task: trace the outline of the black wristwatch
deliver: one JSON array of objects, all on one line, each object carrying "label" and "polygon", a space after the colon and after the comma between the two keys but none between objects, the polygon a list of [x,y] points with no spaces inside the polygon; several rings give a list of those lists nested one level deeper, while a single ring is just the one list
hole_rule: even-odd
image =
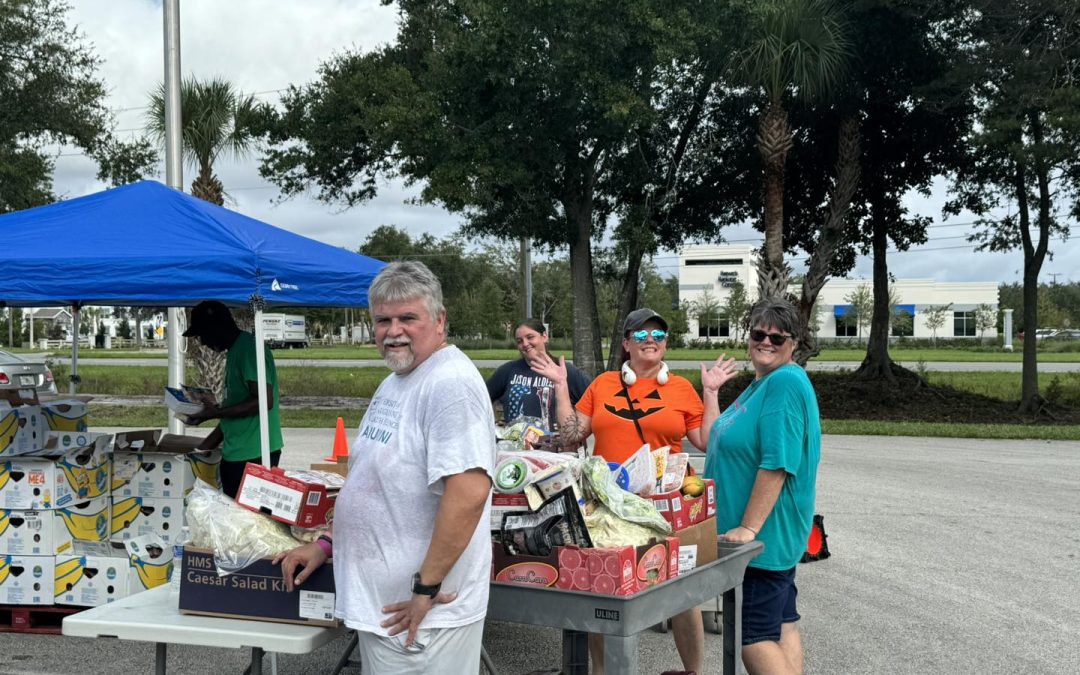
[{"label": "black wristwatch", "polygon": [[414,574],[413,578],[412,593],[418,595],[425,595],[434,599],[441,589],[441,583],[430,585],[422,585],[420,573],[418,572]]}]

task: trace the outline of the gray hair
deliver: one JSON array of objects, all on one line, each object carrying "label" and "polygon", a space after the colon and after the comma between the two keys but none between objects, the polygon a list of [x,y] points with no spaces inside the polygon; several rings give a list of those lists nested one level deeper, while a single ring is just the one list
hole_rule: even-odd
[{"label": "gray hair", "polygon": [[799,317],[797,309],[789,300],[777,297],[768,297],[760,300],[752,306],[749,314],[748,327],[752,329],[757,326],[773,326],[786,333],[792,335],[797,341],[799,338],[797,328],[799,324]]},{"label": "gray hair", "polygon": [[369,307],[388,302],[402,302],[420,299],[424,300],[432,319],[436,321],[445,310],[441,283],[426,265],[418,261],[400,261],[390,263],[378,273],[369,288],[368,295]]}]

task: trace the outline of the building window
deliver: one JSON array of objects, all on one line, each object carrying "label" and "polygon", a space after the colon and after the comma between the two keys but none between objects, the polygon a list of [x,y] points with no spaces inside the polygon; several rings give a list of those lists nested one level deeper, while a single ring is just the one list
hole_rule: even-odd
[{"label": "building window", "polygon": [[742,259],[686,259],[686,266],[719,266],[740,265],[744,264]]},{"label": "building window", "polygon": [[975,337],[977,334],[975,316],[975,311],[954,311],[954,336],[959,337]]},{"label": "building window", "polygon": [[699,317],[698,322],[698,337],[704,338],[721,337],[728,337],[730,333],[730,328],[728,320],[722,316],[713,316],[711,317]]},{"label": "building window", "polygon": [[912,337],[914,333],[913,329],[915,312],[914,305],[899,305],[896,306],[891,328],[892,335],[899,337]]},{"label": "building window", "polygon": [[854,313],[842,316],[836,316],[835,321],[836,329],[835,333],[836,337],[858,337],[858,328]]}]

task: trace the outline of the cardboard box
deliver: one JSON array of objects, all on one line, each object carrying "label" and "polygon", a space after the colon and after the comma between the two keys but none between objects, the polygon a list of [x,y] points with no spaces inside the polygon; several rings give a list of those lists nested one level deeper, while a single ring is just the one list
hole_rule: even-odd
[{"label": "cardboard box", "polygon": [[183,498],[194,486],[197,478],[220,490],[220,450],[199,450],[198,446],[204,439],[194,436],[164,434],[159,430],[141,430],[117,434],[114,440],[113,468],[111,491],[115,497],[145,497],[163,499]]},{"label": "cardboard box", "polygon": [[286,475],[285,470],[279,467],[268,468],[254,463],[247,463],[236,499],[237,504],[254,511],[266,514],[278,521],[305,528],[314,528],[326,524],[333,516],[333,507],[337,495],[325,485]]},{"label": "cardboard box", "polygon": [[39,405],[14,405],[7,401],[0,401],[0,457],[16,456],[37,453],[45,448],[48,428],[45,416]]},{"label": "cardboard box", "polygon": [[524,493],[508,494],[492,492],[491,498],[490,521],[490,528],[493,533],[501,530],[502,523],[504,514],[511,512],[528,511],[530,509],[527,497]]},{"label": "cardboard box", "polygon": [[0,509],[37,510],[63,507],[107,494],[111,459],[107,453],[109,437],[104,434],[54,432],[49,441],[48,455],[37,457],[19,457],[0,463]]},{"label": "cardboard box", "polygon": [[683,529],[678,532],[680,543],[680,559],[679,568],[680,574],[717,560],[717,546],[718,538],[716,517],[713,516],[697,524]]},{"label": "cardboard box", "polygon": [[184,516],[184,499],[161,499],[134,497],[119,498],[113,497],[109,540],[115,543],[123,543],[131,539],[148,535],[157,535],[168,545],[172,545],[185,523]]},{"label": "cardboard box", "polygon": [[223,576],[218,575],[211,551],[184,546],[181,570],[179,608],[181,613],[197,614],[320,626],[337,626],[339,622],[334,617],[335,595],[333,564],[329,561],[321,566],[299,587],[290,592],[286,590],[280,567],[272,564],[270,558],[264,558],[238,572]]},{"label": "cardboard box", "polygon": [[122,549],[114,549],[106,543],[97,545],[80,543],[68,554],[57,555],[55,561],[55,583],[54,596],[56,604],[92,607],[108,603],[129,596],[130,577],[134,574],[126,552]]},{"label": "cardboard box", "polygon": [[0,604],[31,605],[53,605],[54,591],[55,556],[16,556],[6,555],[0,557]]},{"label": "cardboard box", "polygon": [[710,479],[705,479],[706,488],[703,494],[693,498],[685,496],[678,490],[660,494],[655,494],[649,497],[663,517],[670,523],[675,531],[679,531],[685,528],[699,523],[716,515],[716,490],[714,481]]},{"label": "cardboard box", "polygon": [[339,463],[334,462],[320,463],[314,463],[310,465],[310,470],[333,472],[345,477],[347,477],[349,465],[347,461]]},{"label": "cardboard box", "polygon": [[574,547],[556,547],[549,556],[509,555],[497,544],[493,545],[493,559],[492,580],[501,583],[549,587],[595,593],[602,595],[629,596],[678,575],[680,540],[674,536],[637,547],[632,546],[585,549]]},{"label": "cardboard box", "polygon": [[88,430],[87,420],[88,406],[86,402],[74,399],[65,399],[43,403],[41,407],[49,431],[83,432]]},{"label": "cardboard box", "polygon": [[0,554],[15,555],[53,555],[71,551],[73,542],[106,542],[109,536],[109,501],[107,497],[100,497],[54,510],[0,510]]},{"label": "cardboard box", "polygon": [[132,594],[160,586],[172,580],[173,575],[176,571],[174,565],[180,561],[174,561],[173,548],[156,535],[145,535],[125,541],[125,550],[131,569],[129,576],[128,593]]}]

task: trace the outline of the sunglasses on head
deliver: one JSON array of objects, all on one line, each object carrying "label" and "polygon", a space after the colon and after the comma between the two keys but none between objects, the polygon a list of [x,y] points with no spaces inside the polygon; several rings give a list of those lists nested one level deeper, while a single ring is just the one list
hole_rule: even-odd
[{"label": "sunglasses on head", "polygon": [[646,342],[650,335],[657,343],[666,340],[667,332],[659,329],[655,329],[651,331],[645,330],[640,330],[632,332],[630,335],[635,342],[642,343]]},{"label": "sunglasses on head", "polygon": [[789,339],[793,337],[793,336],[776,333],[767,333],[764,331],[757,329],[752,329],[749,333],[750,338],[757,342],[762,342],[767,338],[773,346],[781,346]]}]

